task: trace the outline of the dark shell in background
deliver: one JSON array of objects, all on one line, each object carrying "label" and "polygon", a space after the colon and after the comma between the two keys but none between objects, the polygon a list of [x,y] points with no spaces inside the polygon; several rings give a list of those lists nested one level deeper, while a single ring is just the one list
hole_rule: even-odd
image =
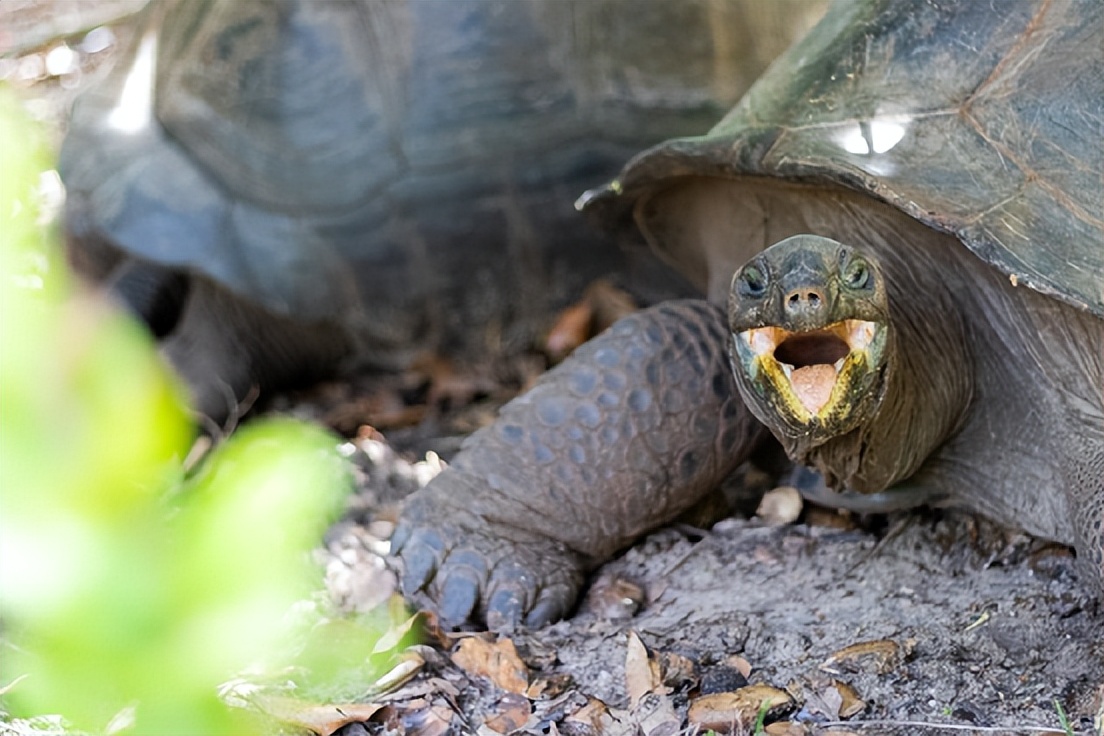
[{"label": "dark shell in background", "polygon": [[70,228],[77,237],[95,235],[134,256],[198,272],[277,313],[310,320],[350,320],[398,338],[412,338],[429,321],[446,334],[501,315],[516,319],[549,308],[552,280],[578,270],[573,286],[619,266],[621,253],[584,224],[571,206],[577,192],[613,175],[633,153],[664,138],[706,130],[743,92],[772,58],[821,14],[822,4],[803,0],[766,4],[753,0],[642,2],[635,0],[471,0],[334,3],[229,1],[154,3],[135,47],[107,81],[77,101],[60,168],[70,194]]},{"label": "dark shell in background", "polygon": [[863,0],[837,3],[809,35],[783,55],[721,122],[705,136],[668,141],[636,157],[610,187],[585,194],[580,204],[605,217],[616,216],[684,176],[767,176],[795,181],[837,184],[873,195],[934,228],[954,234],[979,257],[1024,285],[1104,317],[1104,4],[1098,0],[1017,0],[1013,2]]}]

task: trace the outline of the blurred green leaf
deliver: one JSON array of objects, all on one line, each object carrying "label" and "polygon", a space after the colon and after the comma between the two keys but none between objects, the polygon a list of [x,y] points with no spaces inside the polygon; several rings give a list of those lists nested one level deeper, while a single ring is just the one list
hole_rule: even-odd
[{"label": "blurred green leaf", "polygon": [[17,646],[0,658],[0,686],[27,675],[2,697],[14,714],[61,713],[77,727],[100,732],[123,709],[134,705],[135,733],[240,734],[256,730],[243,712],[229,710],[217,697],[217,686],[264,653],[278,635],[282,617],[293,602],[321,586],[320,572],[309,564],[308,551],[317,544],[352,484],[333,437],[317,428],[289,421],[253,422],[208,456],[194,477],[186,478],[181,465],[195,434],[176,381],[165,368],[146,332],[102,299],[73,285],[50,229],[44,223],[39,181],[51,181],[51,156],[12,95],[0,87],[0,368],[0,615]]}]

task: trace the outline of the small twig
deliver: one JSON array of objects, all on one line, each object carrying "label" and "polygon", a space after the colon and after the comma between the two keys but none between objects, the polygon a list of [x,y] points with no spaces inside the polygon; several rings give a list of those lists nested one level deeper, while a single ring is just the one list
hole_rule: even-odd
[{"label": "small twig", "polygon": [[198,465],[202,459],[206,457],[213,445],[211,435],[202,432],[196,439],[186,455],[182,464],[182,469],[186,475],[191,473]]},{"label": "small twig", "polygon": [[881,539],[879,539],[871,549],[864,554],[848,568],[844,574],[848,578],[859,568],[864,565],[877,555],[881,554],[889,543],[901,535],[914,521],[914,516],[910,514],[897,519]]},{"label": "small twig", "polygon": [[224,383],[222,385],[230,401],[230,407],[226,421],[221,426],[209,416],[201,412],[192,412],[193,417],[203,430],[193,443],[183,463],[184,473],[191,473],[209,453],[214,448],[221,444],[231,435],[259,397],[260,393],[259,387],[254,384],[241,402],[237,402],[229,385]]},{"label": "small twig", "polygon": [[29,677],[29,674],[25,673],[18,676],[6,685],[0,687],[0,696],[7,694],[9,692],[25,679]]},{"label": "small twig", "polygon": [[236,401],[233,390],[226,386],[230,396],[230,409],[227,418],[222,427],[222,436],[227,437],[232,434],[244,417],[251,409],[260,396],[260,387],[256,384],[252,384],[247,392],[240,402]]},{"label": "small twig", "polygon": [[665,579],[694,555],[701,551],[703,547],[713,539],[713,535],[711,531],[694,528],[694,534],[699,534],[703,537],[696,543],[691,543],[690,549],[667,567],[663,571],[660,575],[660,579]]},{"label": "small twig", "polygon": [[1004,727],[998,726],[986,726],[959,724],[949,724],[932,722],[918,721],[869,720],[865,721],[831,721],[818,723],[817,726],[830,727],[846,727],[852,729],[859,727],[902,727],[936,729],[951,731],[990,733],[1029,733],[1058,734],[1062,731],[1053,727],[1029,726]]}]

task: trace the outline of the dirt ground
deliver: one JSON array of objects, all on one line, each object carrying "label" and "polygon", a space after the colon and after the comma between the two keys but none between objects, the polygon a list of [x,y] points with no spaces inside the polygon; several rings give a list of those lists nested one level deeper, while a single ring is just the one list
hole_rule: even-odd
[{"label": "dirt ground", "polygon": [[[526,733],[692,733],[695,726],[723,730],[731,712],[693,706],[708,694],[723,707],[746,685],[770,685],[791,699],[768,718],[793,724],[767,732],[788,734],[1063,733],[1057,702],[1068,716],[1073,733],[1093,733],[1092,714],[1098,712],[1104,675],[1104,616],[1077,578],[1070,551],[995,527],[971,515],[948,511],[928,511],[861,520],[807,508],[798,523],[775,524],[758,517],[732,516],[707,531],[686,527],[659,530],[596,572],[580,610],[569,620],[509,637],[528,670],[527,683],[560,682],[551,693],[527,688],[528,711],[517,724]],[[387,537],[403,495],[436,473],[438,456],[412,464],[378,435],[355,441],[361,491],[347,520],[333,529],[328,545],[329,589],[336,602],[352,611],[381,601],[395,581],[384,560],[373,553]],[[459,733],[493,720],[514,704],[498,675],[484,677],[441,657],[407,686],[425,701],[419,682],[451,682],[458,693],[446,699]],[[633,661],[634,636],[644,643],[665,685],[641,686],[641,660]],[[425,732],[414,721],[388,731],[386,724],[346,725],[341,734]],[[406,446],[455,447],[455,437],[418,438],[406,431]],[[642,702],[667,714],[659,720]]]},{"label": "dirt ground", "polygon": [[[1069,551],[1002,530],[963,513],[929,511],[866,520],[805,508],[796,522],[778,523],[747,513],[726,519],[707,531],[685,526],[657,531],[596,572],[581,608],[570,620],[507,637],[430,635],[405,683],[390,693],[361,699],[374,704],[314,730],[344,736],[411,733],[676,734],[718,730],[750,734],[765,700],[774,703],[764,719],[771,734],[997,734],[1064,733],[1062,711],[1072,733],[1093,734],[1093,715],[1101,719],[1104,682],[1104,613],[1078,580]],[[354,410],[334,413],[340,404],[373,403],[360,386],[335,384],[319,393],[283,397],[270,409],[326,422],[351,437],[346,448],[358,470],[359,490],[345,519],[332,529],[320,557],[327,570],[328,594],[340,611],[361,612],[386,604],[396,586],[386,544],[404,497],[432,477],[456,450],[463,435],[493,417],[493,403],[457,402],[447,414],[419,405],[394,408],[403,418],[381,432],[369,429]],[[112,3],[67,3],[77,19],[33,37],[11,24],[16,17],[33,24],[40,2],[3,0],[4,50],[15,55],[0,60],[0,77],[33,93],[32,107],[40,119],[60,121],[73,93],[95,72],[102,51],[86,46],[79,64],[57,75],[45,70],[49,39],[76,33],[74,45],[104,18],[79,15],[80,8],[101,8]],[[107,14],[128,12],[135,3],[119,0]],[[763,480],[748,475],[746,485],[764,487]]]}]

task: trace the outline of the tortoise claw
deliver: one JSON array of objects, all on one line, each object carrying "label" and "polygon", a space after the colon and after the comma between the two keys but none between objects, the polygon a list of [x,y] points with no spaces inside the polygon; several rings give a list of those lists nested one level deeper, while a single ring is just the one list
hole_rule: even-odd
[{"label": "tortoise claw", "polygon": [[439,489],[432,485],[410,500],[403,521],[392,538],[392,551],[401,561],[403,594],[423,608],[435,612],[442,626],[449,630],[478,624],[497,631],[516,629],[520,625],[537,626],[562,618],[575,600],[582,581],[581,566],[576,556],[554,541],[529,532],[491,527],[478,515],[448,507],[448,492],[434,493]]},{"label": "tortoise claw", "polygon": [[439,534],[431,529],[420,528],[416,530],[408,526],[400,526],[392,537],[392,554],[401,554],[403,562],[403,574],[400,582],[405,597],[412,598],[427,587],[432,579],[442,557],[444,543]]},{"label": "tortoise claw", "polygon": [[438,616],[442,626],[446,628],[458,628],[473,618],[478,606],[481,584],[481,579],[477,577],[474,570],[464,569],[449,571],[447,566],[439,577],[443,578],[438,599]]},{"label": "tortoise claw", "polygon": [[499,590],[491,598],[488,604],[486,619],[488,628],[497,631],[508,631],[516,628],[523,620],[524,611],[523,602],[517,591],[513,590]]},{"label": "tortoise claw", "polygon": [[565,607],[564,598],[562,593],[557,597],[552,597],[552,590],[547,595],[535,605],[525,618],[525,625],[531,627],[538,627],[562,618],[565,614]]}]

